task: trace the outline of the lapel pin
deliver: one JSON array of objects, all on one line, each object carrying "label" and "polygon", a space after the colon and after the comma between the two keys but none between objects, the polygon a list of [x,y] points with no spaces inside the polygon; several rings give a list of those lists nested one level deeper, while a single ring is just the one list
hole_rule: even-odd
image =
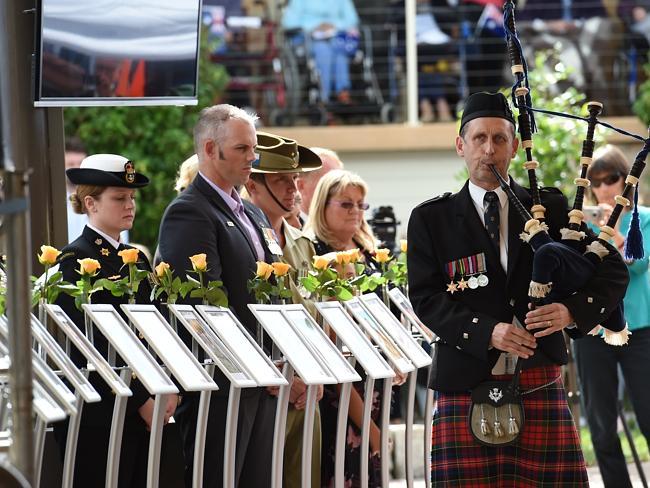
[{"label": "lapel pin", "polygon": [[234,227],[234,223],[232,221],[228,221],[226,222],[227,226],[232,227]]},{"label": "lapel pin", "polygon": [[100,251],[103,256],[108,256],[110,255],[110,251],[106,248],[102,248],[101,251]]},{"label": "lapel pin", "polygon": [[95,240],[95,244],[97,245],[101,245],[103,242],[104,241],[100,238],[98,238]]}]

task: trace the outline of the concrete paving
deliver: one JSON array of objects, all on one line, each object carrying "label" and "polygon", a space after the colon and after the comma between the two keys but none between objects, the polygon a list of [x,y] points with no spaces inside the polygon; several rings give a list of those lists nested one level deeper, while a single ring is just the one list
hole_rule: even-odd
[{"label": "concrete paving", "polygon": [[[599,470],[597,466],[588,467],[588,473],[590,484],[590,488],[604,488],[604,486]],[[628,469],[634,488],[643,488],[636,466],[633,464],[629,464]],[[402,479],[400,480],[392,480],[390,484],[390,488],[406,488],[406,481]],[[646,479],[650,482],[650,462],[643,463],[643,468]],[[425,488],[425,480],[419,479],[414,481],[414,488]]]}]

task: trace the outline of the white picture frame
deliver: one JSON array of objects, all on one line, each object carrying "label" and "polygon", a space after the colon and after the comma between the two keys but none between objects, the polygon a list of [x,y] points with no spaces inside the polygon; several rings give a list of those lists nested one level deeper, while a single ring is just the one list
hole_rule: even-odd
[{"label": "white picture frame", "polygon": [[89,371],[96,371],[108,385],[117,396],[132,396],[132,392],[107,361],[78,327],[59,305],[53,304],[48,304],[44,306],[47,313],[70,341],[81,353],[86,359],[88,363],[87,367]]},{"label": "white picture frame", "polygon": [[307,343],[294,329],[290,322],[282,313],[281,306],[275,305],[249,304],[249,308],[276,345],[280,350],[306,385],[329,384],[334,384],[338,382],[336,376],[330,370],[327,365],[323,364],[319,356],[315,356]]},{"label": "white picture frame", "polygon": [[185,391],[198,391],[219,390],[218,386],[186,346],[154,305],[128,304],[122,304],[121,308],[150,346],[181,385]]},{"label": "white picture frame", "polygon": [[389,296],[391,300],[398,308],[403,315],[409,322],[422,336],[429,344],[434,343],[437,337],[419,318],[415,312],[410,301],[399,288],[395,288],[389,290]]},{"label": "white picture frame", "polygon": [[276,365],[270,360],[229,308],[198,305],[196,308],[212,329],[244,366],[253,377],[259,386],[284,386],[289,384]]},{"label": "white picture frame", "polygon": [[254,377],[212,329],[196,309],[189,305],[173,304],[175,305],[168,305],[170,312],[176,317],[177,321],[190,333],[193,338],[205,353],[234,385],[239,388],[246,388],[259,386]]},{"label": "white picture frame", "polygon": [[79,393],[86,403],[93,403],[101,401],[101,396],[95,389],[88,379],[79,369],[47,330],[45,326],[32,314],[31,317],[31,328],[33,337],[40,345],[44,350],[48,358],[58,367],[74,388]]},{"label": "white picture frame", "polygon": [[83,304],[83,308],[98,329],[113,346],[116,351],[133,371],[151,395],[164,394],[178,394],[178,389],[162,368],[147,350],[139,339],[113,306],[104,304]]},{"label": "white picture frame", "polygon": [[361,303],[358,297],[343,302],[344,306],[363,328],[374,343],[378,345],[389,361],[401,374],[406,374],[415,370],[415,367],[408,357],[397,345],[392,338],[384,329],[378,321],[367,310]]},{"label": "white picture frame", "polygon": [[362,379],[356,371],[351,365],[302,304],[292,304],[282,306],[282,312],[294,329],[304,340],[314,355],[319,355],[321,363],[326,364],[331,372],[336,376],[338,383],[346,383],[360,381]]},{"label": "white picture frame", "polygon": [[314,303],[316,307],[323,318],[335,333],[339,339],[355,357],[368,376],[376,380],[378,379],[391,378],[395,376],[395,372],[388,362],[383,358],[372,343],[350,315],[346,311],[340,302],[334,301]]},{"label": "white picture frame", "polygon": [[409,358],[414,365],[418,368],[429,366],[432,360],[423,348],[417,343],[406,329],[397,319],[390,310],[376,294],[372,293],[361,296],[360,301],[382,326],[385,330],[399,347]]}]

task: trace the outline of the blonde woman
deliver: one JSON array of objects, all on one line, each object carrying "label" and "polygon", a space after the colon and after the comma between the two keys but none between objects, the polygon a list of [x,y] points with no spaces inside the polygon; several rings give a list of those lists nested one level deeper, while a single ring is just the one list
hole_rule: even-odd
[{"label": "blonde woman", "polygon": [[[356,248],[360,249],[369,267],[375,270],[377,266],[372,256],[375,250],[375,239],[363,213],[369,208],[366,200],[368,191],[366,183],[357,174],[343,170],[333,170],[322,177],[317,186],[311,203],[306,232],[312,237],[317,255]],[[346,485],[357,486],[359,482],[360,466],[361,462],[360,435],[363,407],[363,382],[356,382],[351,394],[345,454],[345,477]],[[333,481],[334,471],[334,449],[337,412],[338,414],[338,389],[334,386],[326,386],[324,396],[320,403],[322,428],[322,486],[330,486]],[[380,416],[379,390],[382,385],[376,385],[371,412],[369,482],[370,487],[381,487],[381,476],[379,459],[380,433],[377,423]]]}]

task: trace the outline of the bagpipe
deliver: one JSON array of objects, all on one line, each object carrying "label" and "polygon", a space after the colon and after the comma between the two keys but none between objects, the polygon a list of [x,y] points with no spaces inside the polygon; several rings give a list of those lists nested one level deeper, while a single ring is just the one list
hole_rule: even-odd
[{"label": "bagpipe", "polygon": [[[587,106],[589,117],[584,117],[533,108],[528,77],[528,68],[516,30],[514,13],[515,7],[512,0],[508,0],[504,5],[504,24],[507,47],[512,73],[515,79],[511,95],[513,105],[518,110],[517,125],[526,158],[523,166],[527,171],[533,204],[529,212],[519,200],[508,184],[492,165],[492,171],[517,212],[524,220],[524,231],[520,237],[530,245],[534,252],[532,277],[528,293],[533,306],[557,301],[567,297],[583,287],[594,273],[604,257],[616,250],[607,243],[615,236],[615,226],[624,208],[631,206],[630,198],[633,191],[635,205],[625,245],[625,259],[639,259],[643,257],[643,245],[638,214],[638,185],[650,147],[650,138],[645,138],[612,126],[598,119],[603,109],[603,104],[591,101]],[[582,146],[579,175],[574,179],[577,189],[573,205],[568,214],[568,225],[560,231],[561,239],[555,242],[548,233],[548,227],[545,223],[545,208],[542,203],[536,172],[539,164],[533,157],[533,146],[532,135],[536,131],[535,112],[580,120],[587,123],[587,133]],[[587,244],[583,208],[584,194],[590,183],[586,175],[592,160],[595,145],[594,136],[597,124],[644,142],[643,148],[637,155],[629,173],[626,177],[624,191],[615,199],[616,204],[606,224],[600,228],[597,239]],[[629,335],[621,304],[600,324],[604,330],[603,339],[611,345],[626,345]],[[591,333],[597,333],[598,327]]]}]

